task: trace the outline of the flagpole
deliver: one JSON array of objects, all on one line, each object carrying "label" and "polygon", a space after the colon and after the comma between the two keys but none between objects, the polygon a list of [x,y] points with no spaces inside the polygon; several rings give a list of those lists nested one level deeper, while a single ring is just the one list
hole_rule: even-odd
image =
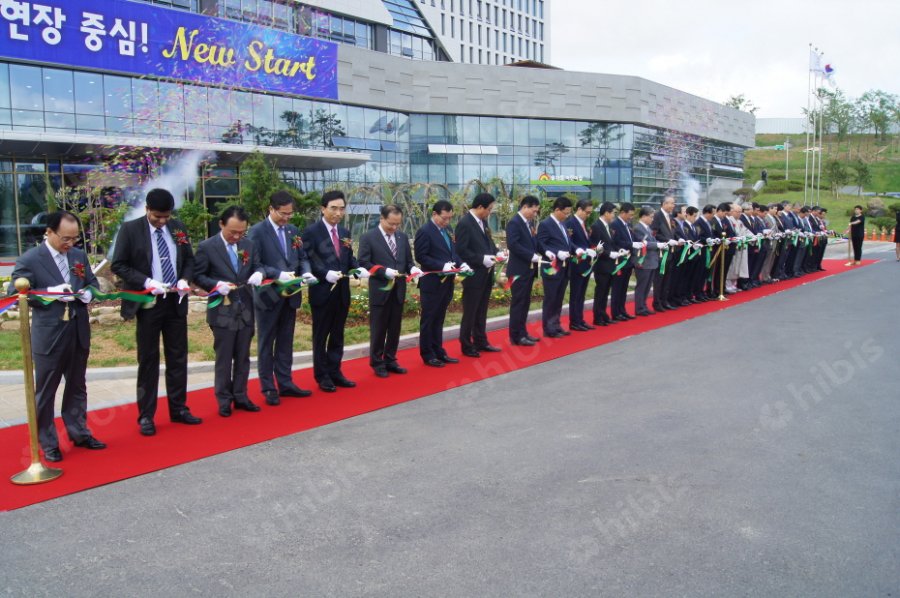
[{"label": "flagpole", "polygon": [[811,85],[810,81],[812,73],[811,57],[813,52],[811,42],[809,46],[808,62],[810,62],[808,69],[807,106],[806,140],[805,162],[804,173],[804,206],[807,198],[807,191],[809,171],[809,156],[810,152],[809,135],[810,120],[811,118],[809,90]]},{"label": "flagpole", "polygon": [[[819,142],[821,149],[820,151],[818,176],[819,186],[816,193],[816,201],[814,205],[821,205],[820,195],[821,193],[822,165],[824,158],[824,98],[820,96],[819,98],[820,122],[820,127]],[[823,86],[825,82],[823,76]]]}]

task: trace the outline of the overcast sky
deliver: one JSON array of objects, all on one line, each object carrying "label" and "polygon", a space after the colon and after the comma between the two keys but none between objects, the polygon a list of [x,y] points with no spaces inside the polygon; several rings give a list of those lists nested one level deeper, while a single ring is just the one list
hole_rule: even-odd
[{"label": "overcast sky", "polygon": [[853,99],[872,88],[900,95],[900,0],[758,0],[752,3],[723,0],[551,0],[551,64],[569,70],[632,75],[643,77],[721,103],[733,95],[743,94],[759,107],[756,117],[800,117],[806,104],[810,42],[825,53],[824,61],[834,67],[837,86]]}]

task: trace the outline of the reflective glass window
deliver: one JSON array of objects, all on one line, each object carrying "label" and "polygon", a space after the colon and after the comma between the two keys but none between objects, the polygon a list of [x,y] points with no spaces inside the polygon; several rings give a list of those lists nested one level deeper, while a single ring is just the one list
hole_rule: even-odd
[{"label": "reflective glass window", "polygon": [[8,65],[4,64],[0,64],[0,108],[11,108],[10,97],[9,74]]},{"label": "reflective glass window", "polygon": [[207,88],[196,86],[184,86],[184,99],[185,111],[184,118],[185,122],[206,125],[209,121],[208,106],[212,105],[208,98],[208,92]]},{"label": "reflective glass window", "polygon": [[73,79],[72,72],[63,70],[44,68],[42,70],[43,78],[44,110],[55,112],[74,113],[74,98]]},{"label": "reflective glass window", "polygon": [[131,78],[103,75],[103,81],[104,103],[104,113],[110,117],[126,117],[133,114],[132,97]]},{"label": "reflective glass window", "polygon": [[41,68],[18,65],[9,65],[10,79],[14,87],[11,99],[11,107],[30,111],[43,110],[43,100]]},{"label": "reflective glass window", "polygon": [[479,143],[483,145],[497,145],[497,118],[493,117],[480,117]]},{"label": "reflective glass window", "polygon": [[158,120],[160,103],[158,89],[158,84],[155,80],[141,79],[135,79],[132,84],[133,96],[133,114],[135,118],[143,120]]},{"label": "reflective glass window", "polygon": [[183,123],[185,119],[185,102],[184,85],[177,83],[159,82],[159,87],[160,117],[162,121],[168,122]]}]

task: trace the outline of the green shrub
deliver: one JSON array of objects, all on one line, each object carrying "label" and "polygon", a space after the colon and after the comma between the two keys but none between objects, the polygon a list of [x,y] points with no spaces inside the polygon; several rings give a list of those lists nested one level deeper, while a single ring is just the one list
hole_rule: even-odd
[{"label": "green shrub", "polygon": [[877,227],[879,231],[884,227],[889,233],[896,225],[896,218],[889,216],[883,216],[881,217],[874,217],[866,220],[866,226],[868,230],[873,226]]},{"label": "green shrub", "polygon": [[764,194],[781,194],[789,192],[803,191],[804,187],[803,182],[791,179],[787,180],[772,180],[771,177],[767,185],[763,187],[762,192]]}]

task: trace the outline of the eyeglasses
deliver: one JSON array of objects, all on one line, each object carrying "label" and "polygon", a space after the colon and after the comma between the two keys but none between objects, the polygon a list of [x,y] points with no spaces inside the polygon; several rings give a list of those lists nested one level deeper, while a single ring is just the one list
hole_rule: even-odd
[{"label": "eyeglasses", "polygon": [[279,210],[275,210],[276,213],[281,216],[286,218],[290,218],[294,213],[293,211],[287,212],[286,212]]},{"label": "eyeglasses", "polygon": [[61,236],[55,231],[50,230],[52,233],[58,237],[62,243],[74,243],[78,241],[79,237],[75,237]]}]

